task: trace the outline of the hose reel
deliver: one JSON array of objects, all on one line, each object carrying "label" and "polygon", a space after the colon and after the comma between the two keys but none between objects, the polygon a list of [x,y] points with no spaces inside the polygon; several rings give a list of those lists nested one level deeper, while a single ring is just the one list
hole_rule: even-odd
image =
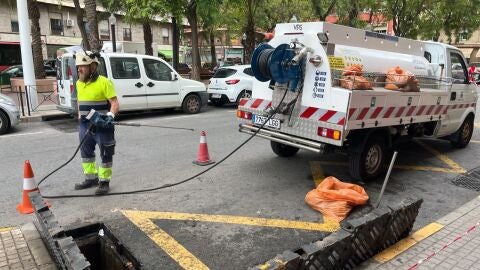
[{"label": "hose reel", "polygon": [[303,77],[304,56],[300,58],[295,47],[292,48],[289,44],[282,44],[275,48],[265,43],[263,43],[255,49],[252,58],[252,70],[254,75],[257,80],[264,82],[271,80],[281,84],[288,84],[288,89],[295,92],[299,82]]}]

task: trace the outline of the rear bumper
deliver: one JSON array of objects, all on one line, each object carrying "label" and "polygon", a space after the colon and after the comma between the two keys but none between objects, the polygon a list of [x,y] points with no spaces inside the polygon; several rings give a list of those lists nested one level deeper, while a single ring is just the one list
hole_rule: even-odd
[{"label": "rear bumper", "polygon": [[291,146],[310,151],[318,153],[324,153],[328,151],[332,146],[328,144],[313,141],[282,133],[259,128],[248,124],[239,124],[239,131],[251,135],[255,133],[259,137]]}]

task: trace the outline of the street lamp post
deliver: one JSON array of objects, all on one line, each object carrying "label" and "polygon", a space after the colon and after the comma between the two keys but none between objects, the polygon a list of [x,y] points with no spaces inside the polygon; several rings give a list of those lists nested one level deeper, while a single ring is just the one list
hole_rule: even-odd
[{"label": "street lamp post", "polygon": [[245,64],[246,56],[246,49],[245,51],[246,43],[247,36],[244,32],[242,36],[243,53],[243,61],[242,61],[243,63],[241,64]]},{"label": "street lamp post", "polygon": [[116,33],[115,29],[116,23],[116,19],[112,12],[109,18],[109,22],[111,26],[112,38],[112,48],[113,52],[116,52]]}]

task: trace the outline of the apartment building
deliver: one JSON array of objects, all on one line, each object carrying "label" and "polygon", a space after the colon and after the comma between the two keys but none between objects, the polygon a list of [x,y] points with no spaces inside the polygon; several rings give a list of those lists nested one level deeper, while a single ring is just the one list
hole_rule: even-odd
[{"label": "apartment building", "polygon": [[[55,58],[57,50],[64,47],[76,45],[81,45],[82,39],[77,23],[75,8],[72,0],[37,0],[40,12],[40,23],[43,54],[44,59]],[[21,62],[20,49],[19,27],[16,7],[12,7],[5,1],[0,1],[0,39],[0,65],[6,65],[17,64]],[[123,16],[116,14],[116,42],[121,45],[126,44],[125,48],[134,48],[137,53],[141,53],[144,48],[144,41],[143,28],[141,24],[131,24],[124,21]],[[159,21],[152,23],[153,43],[153,50],[169,58],[172,54],[172,25],[168,22],[166,23]],[[106,43],[111,41],[111,28],[108,21],[110,15],[103,7],[97,7],[99,20],[99,32],[100,40]],[[86,21],[83,22],[88,32],[88,26]],[[80,0],[82,8],[84,1]]]}]

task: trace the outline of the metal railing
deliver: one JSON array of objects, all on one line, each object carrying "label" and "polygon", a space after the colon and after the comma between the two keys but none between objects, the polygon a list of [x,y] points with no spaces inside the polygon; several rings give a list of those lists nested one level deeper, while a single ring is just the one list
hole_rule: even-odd
[{"label": "metal railing", "polygon": [[[17,86],[10,85],[9,90],[3,90],[2,93],[14,99],[21,112],[22,116],[31,116],[32,112],[37,112],[49,110],[56,107],[58,103],[57,96],[57,88],[56,83],[44,85],[15,85]],[[35,91],[36,95],[37,104],[33,106],[34,102],[32,102],[34,97],[30,94]]]}]

